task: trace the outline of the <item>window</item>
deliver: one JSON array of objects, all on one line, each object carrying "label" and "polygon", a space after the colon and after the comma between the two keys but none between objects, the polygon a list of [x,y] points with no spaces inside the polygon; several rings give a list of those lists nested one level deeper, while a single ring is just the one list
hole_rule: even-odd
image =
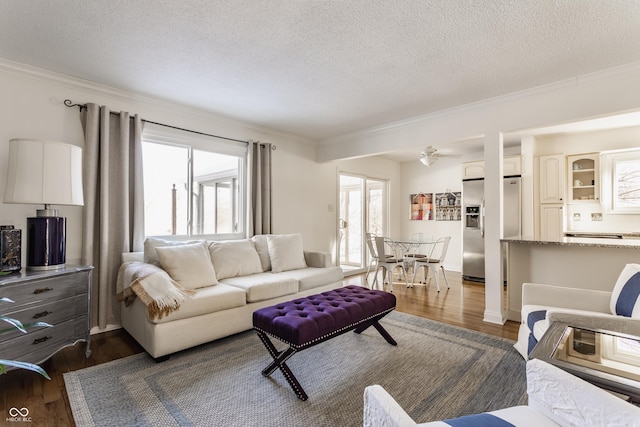
[{"label": "window", "polygon": [[636,214],[640,213],[640,149],[604,152],[602,154],[602,164],[603,202],[609,213],[627,213]]},{"label": "window", "polygon": [[160,129],[152,125],[146,125],[143,137],[143,165],[145,200],[145,235],[223,235],[230,238],[244,235],[246,181],[245,176],[246,154],[247,148],[245,144],[226,141],[180,131]]}]

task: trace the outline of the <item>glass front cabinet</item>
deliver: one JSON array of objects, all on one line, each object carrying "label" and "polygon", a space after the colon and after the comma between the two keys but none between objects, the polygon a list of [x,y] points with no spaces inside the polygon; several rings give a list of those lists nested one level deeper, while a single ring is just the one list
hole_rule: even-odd
[{"label": "glass front cabinet", "polygon": [[600,198],[599,153],[587,153],[567,156],[568,188],[568,203],[599,202]]}]

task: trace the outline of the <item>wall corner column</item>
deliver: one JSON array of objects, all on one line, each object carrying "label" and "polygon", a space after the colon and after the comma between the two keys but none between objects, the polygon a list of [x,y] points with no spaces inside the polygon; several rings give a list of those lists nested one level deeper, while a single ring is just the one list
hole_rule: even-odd
[{"label": "wall corner column", "polygon": [[506,314],[503,307],[502,248],[501,242],[503,225],[503,162],[504,158],[503,147],[503,136],[501,132],[493,131],[485,134],[484,141],[485,174],[484,185],[484,195],[485,199],[484,222],[485,270],[485,308],[483,321],[503,325],[506,321]]}]

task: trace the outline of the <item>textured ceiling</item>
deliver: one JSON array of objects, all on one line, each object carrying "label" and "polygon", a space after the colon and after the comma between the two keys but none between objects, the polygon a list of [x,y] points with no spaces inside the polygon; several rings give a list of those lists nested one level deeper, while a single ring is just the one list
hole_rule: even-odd
[{"label": "textured ceiling", "polygon": [[251,1],[178,0],[174,1],[140,0],[119,1],[55,0],[47,1],[0,0],[0,57],[118,88],[160,98],[316,140],[323,139],[629,63],[640,61],[640,0],[429,0],[407,1],[373,0],[351,1],[273,0]]}]

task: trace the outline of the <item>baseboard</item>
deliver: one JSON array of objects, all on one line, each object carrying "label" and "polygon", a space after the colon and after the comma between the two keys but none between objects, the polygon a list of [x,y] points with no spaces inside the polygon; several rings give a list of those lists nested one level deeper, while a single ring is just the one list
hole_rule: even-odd
[{"label": "baseboard", "polygon": [[101,329],[97,326],[91,328],[90,333],[90,335],[92,335],[106,332],[114,330],[120,329],[123,327],[120,325],[112,324],[108,324],[105,328]]},{"label": "baseboard", "polygon": [[484,315],[483,321],[496,324],[503,325],[505,324],[507,319],[503,316],[502,312],[493,312],[485,310]]}]

